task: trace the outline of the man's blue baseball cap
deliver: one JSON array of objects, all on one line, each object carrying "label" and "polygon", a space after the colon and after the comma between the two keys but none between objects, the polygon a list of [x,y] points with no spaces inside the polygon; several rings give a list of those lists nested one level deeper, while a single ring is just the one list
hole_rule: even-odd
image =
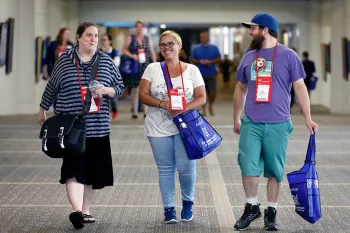
[{"label": "man's blue baseball cap", "polygon": [[242,25],[248,28],[253,25],[257,25],[259,26],[266,27],[271,30],[275,32],[278,32],[278,22],[276,18],[270,14],[266,13],[260,13],[256,15],[255,15],[250,22],[246,22],[242,23]]}]

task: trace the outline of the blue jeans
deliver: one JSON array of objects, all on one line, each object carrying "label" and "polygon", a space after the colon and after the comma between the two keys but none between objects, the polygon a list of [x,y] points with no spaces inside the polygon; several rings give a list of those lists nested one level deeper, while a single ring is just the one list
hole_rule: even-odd
[{"label": "blue jeans", "polygon": [[194,201],[194,188],[196,180],[196,160],[189,160],[187,153],[183,145],[182,140],[179,134],[178,135],[163,137],[148,137],[154,156],[159,172],[159,182],[162,199],[164,208],[174,207],[176,175],[176,168],[179,173],[179,180],[181,189],[182,199],[186,201]]}]

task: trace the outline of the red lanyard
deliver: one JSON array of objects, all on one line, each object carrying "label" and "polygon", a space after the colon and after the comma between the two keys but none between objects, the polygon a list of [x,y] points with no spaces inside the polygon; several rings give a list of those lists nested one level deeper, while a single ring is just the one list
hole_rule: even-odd
[{"label": "red lanyard", "polygon": [[[170,75],[168,68],[166,64],[167,63],[165,63],[167,71],[166,74],[166,80],[168,83],[168,90],[172,85]],[[184,90],[184,82],[182,73],[182,69],[180,61],[179,60],[180,70],[182,82],[182,87]],[[169,91],[168,92],[169,94]]]},{"label": "red lanyard", "polygon": [[[274,53],[272,59],[271,72],[270,70],[271,74],[271,79],[272,77],[273,70],[272,70],[274,65],[274,61],[276,54],[276,52],[278,44],[277,42],[274,50]],[[256,74],[256,78],[258,78],[258,68],[257,64],[258,60],[258,50],[256,54],[255,66]]]},{"label": "red lanyard", "polygon": [[[81,91],[83,89],[82,86],[80,76],[80,70],[78,64],[78,59],[76,59],[76,67],[78,74],[78,78],[80,86]],[[98,79],[98,75],[96,72],[96,81]],[[90,81],[92,81],[92,79],[90,76]]]}]

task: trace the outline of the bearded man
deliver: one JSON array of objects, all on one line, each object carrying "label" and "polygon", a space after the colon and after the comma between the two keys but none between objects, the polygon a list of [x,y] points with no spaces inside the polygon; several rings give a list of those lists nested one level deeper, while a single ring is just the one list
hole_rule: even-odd
[{"label": "bearded man", "polygon": [[[253,17],[252,22],[241,23],[248,28],[251,38],[250,51],[245,54],[235,77],[239,81],[236,86],[234,94],[234,132],[240,134],[239,143],[238,161],[241,171],[243,185],[246,196],[246,201],[244,213],[234,226],[238,230],[244,230],[248,228],[251,222],[261,217],[257,192],[260,176],[264,170],[264,177],[268,179],[267,184],[267,207],[264,212],[264,229],[268,231],[275,231],[279,229],[276,219],[278,198],[284,175],[287,148],[290,135],[293,130],[290,113],[291,87],[295,91],[304,116],[307,129],[313,134],[319,126],[311,119],[309,99],[307,89],[304,83],[305,73],[301,61],[293,50],[277,42],[278,34],[278,22],[275,17],[267,13],[260,13]],[[241,117],[243,106],[245,111]]]}]

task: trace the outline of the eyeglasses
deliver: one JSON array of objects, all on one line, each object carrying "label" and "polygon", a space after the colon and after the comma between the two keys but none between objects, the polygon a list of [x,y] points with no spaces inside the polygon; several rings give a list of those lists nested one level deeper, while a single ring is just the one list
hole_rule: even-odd
[{"label": "eyeglasses", "polygon": [[163,48],[167,47],[172,48],[174,44],[178,44],[180,42],[176,42],[170,41],[171,42],[163,43],[159,43],[159,47],[162,48]]}]

